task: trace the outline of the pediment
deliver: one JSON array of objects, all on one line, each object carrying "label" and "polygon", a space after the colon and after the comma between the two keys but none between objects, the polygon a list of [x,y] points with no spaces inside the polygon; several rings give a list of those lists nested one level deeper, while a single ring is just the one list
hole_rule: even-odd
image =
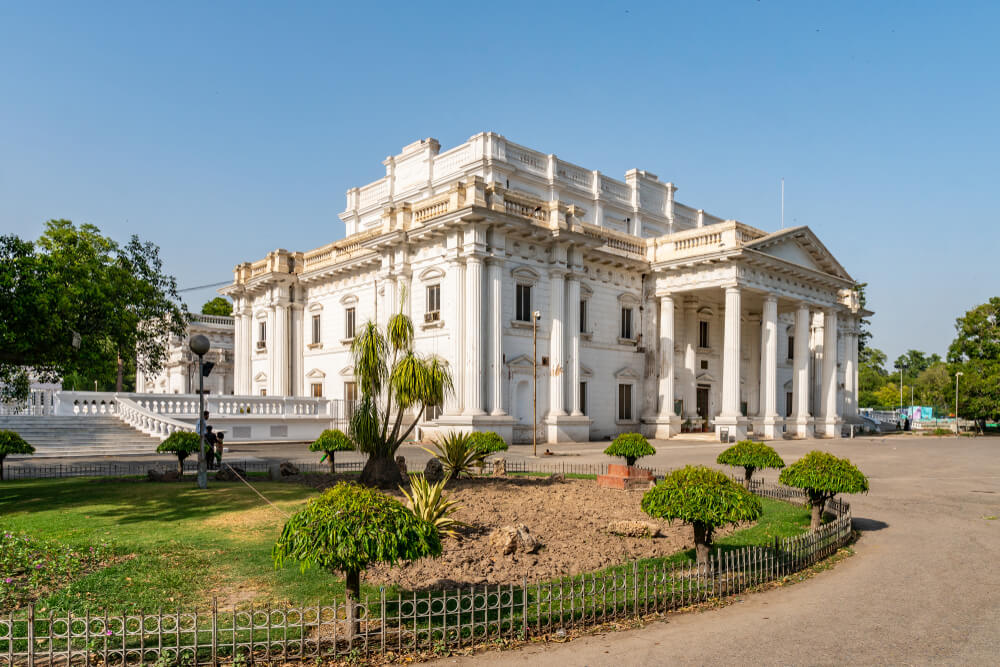
[{"label": "pediment", "polygon": [[531,371],[533,364],[530,356],[526,355],[520,355],[507,361],[507,365],[511,370],[524,371]]},{"label": "pediment", "polygon": [[588,367],[580,363],[580,376],[583,378],[593,378],[593,371]]},{"label": "pediment", "polygon": [[354,373],[354,366],[346,366],[339,371],[339,375],[343,377],[353,377]]},{"label": "pediment", "polygon": [[640,379],[640,375],[637,371],[630,367],[623,367],[616,372],[614,376],[617,379],[632,379],[636,380]]},{"label": "pediment", "polygon": [[698,382],[716,382],[716,378],[708,371],[701,371],[696,377]]},{"label": "pediment", "polygon": [[261,371],[254,376],[254,380],[257,382],[266,382],[267,380],[267,376],[265,372]]},{"label": "pediment", "polygon": [[832,254],[812,231],[807,227],[802,226],[778,231],[747,243],[744,247],[811,270],[832,275],[847,280],[853,280]]},{"label": "pediment", "polygon": [[793,391],[793,380],[789,380],[783,385],[783,389],[787,392]]},{"label": "pediment", "polygon": [[313,379],[318,379],[325,378],[326,374],[322,370],[314,368],[307,373],[306,377]]}]

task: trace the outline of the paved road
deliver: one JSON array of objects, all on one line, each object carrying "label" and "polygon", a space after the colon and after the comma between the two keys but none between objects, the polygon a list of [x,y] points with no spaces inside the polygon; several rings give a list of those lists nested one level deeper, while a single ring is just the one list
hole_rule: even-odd
[{"label": "paved road", "polygon": [[[926,664],[993,665],[1000,663],[1000,438],[954,439],[888,437],[870,440],[776,443],[787,463],[816,446],[850,458],[870,476],[871,494],[852,499],[856,525],[865,531],[853,557],[806,582],[746,597],[743,602],[710,612],[674,615],[641,629],[578,639],[570,642],[436,662],[451,665],[589,665],[738,664]],[[720,449],[715,445],[688,446],[661,444],[655,464],[672,466],[711,461]]]}]

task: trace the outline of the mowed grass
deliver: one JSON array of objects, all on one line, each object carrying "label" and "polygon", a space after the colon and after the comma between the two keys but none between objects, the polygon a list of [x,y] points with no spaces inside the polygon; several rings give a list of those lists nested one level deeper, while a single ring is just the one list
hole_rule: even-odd
[{"label": "mowed grass", "polygon": [[[83,549],[104,541],[120,558],[109,566],[83,576],[37,601],[37,608],[80,611],[88,608],[115,611],[202,606],[217,596],[221,606],[259,604],[314,604],[344,594],[343,580],[333,574],[312,569],[304,573],[294,566],[275,571],[270,551],[288,515],[300,508],[318,491],[301,485],[261,481],[254,484],[279,509],[269,506],[244,484],[210,482],[208,490],[198,490],[191,481],[158,484],[132,479],[72,479],[7,482],[0,484],[0,529],[24,533]],[[809,526],[809,512],[805,508],[763,498],[764,514],[758,523],[717,541],[718,552],[748,545],[772,545],[775,538],[802,534]],[[681,563],[693,558],[692,550],[647,563]],[[378,596],[376,588],[365,588],[370,595]]]}]

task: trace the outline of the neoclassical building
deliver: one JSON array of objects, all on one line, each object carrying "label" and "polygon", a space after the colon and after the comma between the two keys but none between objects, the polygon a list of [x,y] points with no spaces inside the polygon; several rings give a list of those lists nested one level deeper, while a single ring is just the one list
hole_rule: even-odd
[{"label": "neoclassical building", "polygon": [[211,347],[204,360],[215,364],[209,376],[204,379],[204,391],[209,394],[234,394],[234,318],[227,316],[192,314],[184,338],[170,336],[167,345],[167,358],[159,374],[151,375],[138,371],[136,377],[136,392],[159,394],[196,394],[199,388],[198,359],[190,350],[188,344],[190,337],[199,334],[205,335],[209,340]]},{"label": "neoclassical building", "polygon": [[235,301],[235,393],[357,398],[349,346],[358,327],[368,319],[381,323],[400,308],[415,321],[417,352],[446,359],[454,377],[455,392],[445,403],[418,415],[422,432],[452,429],[494,430],[513,441],[530,441],[534,423],[547,441],[584,441],[636,430],[664,439],[685,430],[726,430],[734,437],[839,436],[843,422],[856,416],[859,305],[853,279],[807,226],[768,232],[679,203],[674,185],[647,171],[631,169],[621,181],[513,143],[496,133],[483,133],[444,153],[434,138],[416,142],[384,160],[385,177],[347,192],[345,239],[305,252],[274,251],[257,261],[237,265],[233,283],[219,291]]}]

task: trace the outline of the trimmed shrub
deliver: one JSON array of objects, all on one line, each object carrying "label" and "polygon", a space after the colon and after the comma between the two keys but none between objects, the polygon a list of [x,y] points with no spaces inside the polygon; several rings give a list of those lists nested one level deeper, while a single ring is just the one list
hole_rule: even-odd
[{"label": "trimmed shrub", "polygon": [[446,475],[446,480],[471,476],[474,467],[482,467],[486,454],[474,448],[469,434],[461,432],[452,431],[433,444],[437,452],[423,448],[436,457],[441,463]]},{"label": "trimmed shrub", "polygon": [[156,451],[160,453],[171,453],[177,456],[178,462],[178,471],[183,476],[183,463],[186,458],[192,454],[197,455],[200,449],[200,437],[198,433],[187,431],[176,431],[172,433],[158,446]]},{"label": "trimmed shrub", "polygon": [[651,517],[670,520],[679,520],[693,526],[698,565],[707,565],[715,528],[723,525],[757,520],[762,513],[762,505],[759,499],[742,486],[734,482],[723,473],[703,466],[689,466],[672,472],[660,483],[644,495],[641,504],[643,511]]},{"label": "trimmed shrub", "polygon": [[469,435],[470,444],[474,449],[487,455],[495,452],[508,450],[508,445],[498,433],[485,431],[486,432],[474,432]]},{"label": "trimmed shrub", "polygon": [[336,473],[334,456],[336,451],[353,451],[355,448],[354,444],[347,435],[338,429],[326,429],[320,435],[309,447],[309,451],[316,452],[324,452],[324,457],[320,460],[321,464],[324,459],[329,458],[330,472],[332,474]]},{"label": "trimmed shrub", "polygon": [[453,528],[464,525],[449,516],[459,507],[457,501],[450,500],[443,494],[446,478],[432,484],[422,475],[412,475],[409,492],[400,486],[400,490],[407,499],[407,507],[413,512],[416,517],[433,525],[438,529],[439,533],[453,537],[458,536]]},{"label": "trimmed shrub", "polygon": [[625,458],[628,466],[634,466],[637,459],[642,457],[654,455],[656,451],[644,436],[638,433],[624,433],[617,436],[610,446],[604,450],[604,454],[614,457],[620,457]]},{"label": "trimmed shrub", "polygon": [[4,480],[3,473],[3,466],[5,458],[9,455],[32,455],[36,450],[16,432],[8,430],[0,430],[0,481]]},{"label": "trimmed shrub", "polygon": [[826,452],[814,450],[782,471],[779,477],[780,483],[802,489],[806,494],[812,511],[811,530],[820,528],[824,508],[827,501],[839,493],[855,494],[868,492],[869,484],[865,475],[846,458],[842,459]]},{"label": "trimmed shrub", "polygon": [[779,469],[785,467],[785,463],[774,449],[764,443],[750,440],[741,440],[721,453],[717,459],[717,463],[737,467],[743,467],[745,472],[745,482],[750,483],[753,474],[757,469],[774,468]]}]

